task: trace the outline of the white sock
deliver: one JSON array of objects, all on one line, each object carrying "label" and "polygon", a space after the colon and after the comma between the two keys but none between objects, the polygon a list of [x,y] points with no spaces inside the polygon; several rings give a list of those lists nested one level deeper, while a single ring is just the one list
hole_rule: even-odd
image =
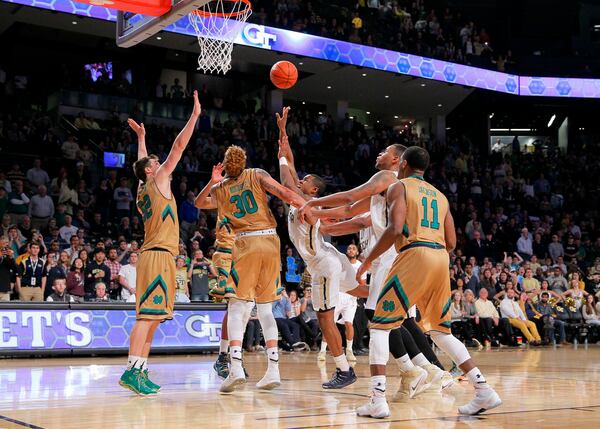
[{"label": "white sock", "polygon": [[427,358],[422,354],[424,353],[419,353],[419,354],[412,358],[411,360],[414,365],[419,366],[424,366],[430,364],[430,363]]},{"label": "white sock", "polygon": [[345,354],[342,353],[342,354],[334,358],[335,363],[337,368],[338,368],[342,371],[348,371],[350,367]]},{"label": "white sock", "polygon": [[327,344],[325,340],[322,340],[321,344],[321,348],[320,351],[322,352],[326,352],[327,348]]},{"label": "white sock", "polygon": [[231,346],[230,348],[231,366],[233,370],[234,368],[238,370],[243,371],[242,364],[242,350],[241,346]]},{"label": "white sock", "polygon": [[228,352],[229,344],[229,340],[225,339],[221,339],[220,342],[219,354],[220,353],[226,353]]},{"label": "white sock", "polygon": [[268,368],[274,367],[278,367],[279,357],[278,352],[278,348],[276,347],[272,347],[274,348],[268,348],[267,350],[268,364]]},{"label": "white sock", "polygon": [[410,370],[415,367],[408,354],[405,354],[399,358],[395,359],[402,372],[406,372]]},{"label": "white sock", "polygon": [[386,386],[386,375],[379,375],[377,376],[371,376],[370,381],[371,392],[372,392],[374,398],[385,398]]},{"label": "white sock", "polygon": [[346,348],[348,350],[352,351],[353,347],[353,340],[346,340],[347,343]]},{"label": "white sock", "polygon": [[133,368],[139,369],[142,370],[146,369],[147,365],[147,358],[145,358],[138,356],[129,356],[128,358],[128,362],[127,369],[129,370]]},{"label": "white sock", "polygon": [[477,367],[475,367],[465,374],[465,375],[474,387],[476,389],[486,389],[490,388],[485,378]]}]

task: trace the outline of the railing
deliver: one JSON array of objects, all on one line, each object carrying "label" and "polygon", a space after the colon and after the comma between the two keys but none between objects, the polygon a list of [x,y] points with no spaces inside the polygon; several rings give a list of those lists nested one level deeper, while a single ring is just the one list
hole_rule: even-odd
[{"label": "railing", "polygon": [[80,91],[64,89],[60,91],[60,104],[63,106],[75,107],[85,109],[99,110],[109,112],[129,113],[130,112],[139,112],[146,116],[172,120],[180,120],[184,121],[188,119],[192,109],[192,104],[188,102],[183,102],[180,104],[174,101],[170,101],[166,102],[153,100],[142,100],[135,98],[120,96],[91,93]]}]

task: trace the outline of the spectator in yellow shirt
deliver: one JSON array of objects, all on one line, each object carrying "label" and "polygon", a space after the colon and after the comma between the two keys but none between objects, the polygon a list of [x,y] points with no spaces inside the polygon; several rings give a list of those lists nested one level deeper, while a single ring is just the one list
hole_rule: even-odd
[{"label": "spectator in yellow shirt", "polygon": [[354,17],[351,22],[352,22],[353,28],[358,30],[362,28],[363,26],[363,22],[361,18],[360,17],[358,12],[357,11],[354,15]]}]

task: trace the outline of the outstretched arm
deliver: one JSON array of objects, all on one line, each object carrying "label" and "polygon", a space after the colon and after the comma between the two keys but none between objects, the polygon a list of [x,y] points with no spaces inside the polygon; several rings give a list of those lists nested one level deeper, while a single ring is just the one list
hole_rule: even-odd
[{"label": "outstretched arm", "polygon": [[299,180],[293,164],[293,154],[292,156],[287,135],[283,135],[279,141],[279,148],[278,155],[280,167],[280,180],[282,185],[301,196],[306,200],[308,200],[299,188]]},{"label": "outstretched arm", "polygon": [[136,121],[131,118],[129,118],[127,122],[131,129],[136,133],[138,141],[138,151],[137,158],[138,160],[147,156],[147,152],[145,138],[145,128],[143,123],[137,124]]},{"label": "outstretched arm", "polygon": [[266,171],[257,168],[257,177],[259,180],[261,185],[266,192],[277,197],[288,204],[298,208],[302,206],[305,202],[305,200],[297,194],[286,188],[272,178]]},{"label": "outstretched arm", "polygon": [[312,209],[311,213],[314,217],[321,218],[329,218],[333,219],[346,218],[350,218],[361,214],[366,213],[370,210],[370,199],[371,198],[367,197],[353,204],[329,209],[318,209],[316,208]]},{"label": "outstretched arm", "polygon": [[216,209],[217,207],[216,202],[213,202],[212,198],[210,195],[213,187],[223,179],[222,173],[223,169],[223,164],[219,163],[213,167],[211,178],[210,180],[196,197],[195,200],[195,207],[202,209]]},{"label": "outstretched arm", "polygon": [[345,221],[337,223],[331,224],[327,224],[321,225],[319,231],[323,234],[334,236],[339,236],[351,234],[356,233],[362,230],[371,226],[372,224],[370,215],[365,216],[361,216]]},{"label": "outstretched arm", "polygon": [[318,206],[325,207],[336,207],[355,203],[368,197],[382,193],[393,183],[397,181],[397,177],[395,173],[391,171],[385,170],[377,173],[370,178],[368,182],[360,186],[350,190],[336,193],[323,197],[310,200],[299,212],[300,219],[303,219],[306,211]]},{"label": "outstretched arm", "polygon": [[396,238],[402,235],[404,226],[406,219],[407,205],[406,205],[404,184],[401,181],[391,185],[387,191],[387,200],[389,207],[389,225],[374,246],[370,253],[366,256],[364,261],[357,271],[356,279],[360,284],[362,281],[362,277],[369,269],[373,261],[377,258],[393,245]]},{"label": "outstretched arm", "polygon": [[169,154],[166,160],[159,168],[157,172],[157,178],[161,180],[161,181],[167,179],[175,169],[181,158],[192,136],[196,123],[201,111],[200,103],[198,98],[198,94],[195,89],[193,94],[194,102],[194,106],[193,111],[188,121],[185,126],[176,138]]}]

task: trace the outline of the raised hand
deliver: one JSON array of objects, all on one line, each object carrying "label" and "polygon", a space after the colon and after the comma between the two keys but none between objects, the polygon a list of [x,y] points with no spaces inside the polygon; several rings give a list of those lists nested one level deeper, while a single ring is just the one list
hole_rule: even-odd
[{"label": "raised hand", "polygon": [[282,111],[282,116],[278,113],[276,113],[276,115],[277,125],[281,133],[285,134],[286,130],[286,126],[288,117],[288,114],[291,108],[289,107],[284,107]]},{"label": "raised hand", "polygon": [[278,158],[285,157],[288,161],[292,161],[292,153],[288,138],[285,134],[279,141],[279,145]]},{"label": "raised hand", "polygon": [[363,278],[368,270],[369,270],[371,266],[371,262],[367,259],[365,259],[365,260],[358,269],[356,275],[356,280],[360,286],[366,284],[366,280]]},{"label": "raised hand", "polygon": [[201,112],[201,106],[199,101],[197,89],[193,91],[194,104],[193,111],[192,115],[197,116],[199,116]]},{"label": "raised hand", "polygon": [[135,132],[139,139],[145,137],[146,132],[145,131],[144,125],[143,123],[139,124],[134,120],[132,118],[128,118],[127,122],[131,129]]},{"label": "raised hand", "polygon": [[212,182],[217,183],[224,179],[222,173],[224,168],[222,163],[218,163],[217,165],[213,166],[212,170],[211,179]]}]

